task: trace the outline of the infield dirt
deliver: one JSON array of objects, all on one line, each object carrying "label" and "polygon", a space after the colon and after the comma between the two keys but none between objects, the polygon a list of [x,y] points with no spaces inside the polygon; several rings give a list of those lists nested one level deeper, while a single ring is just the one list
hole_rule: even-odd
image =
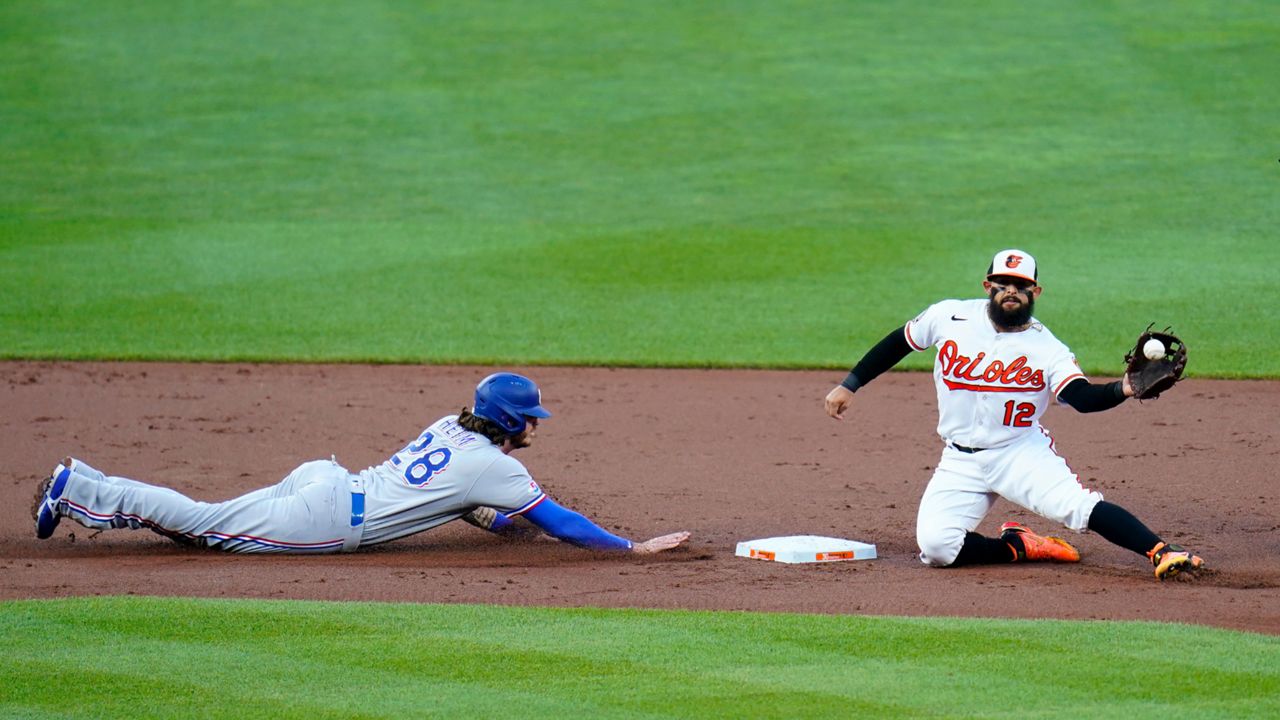
[{"label": "infield dirt", "polygon": [[[1084,484],[1134,512],[1158,533],[1203,555],[1210,569],[1191,579],[1159,583],[1146,560],[1090,534],[1076,535],[1002,500],[978,529],[990,535],[1009,518],[1070,539],[1084,555],[1079,565],[1024,564],[941,570],[921,566],[914,553],[916,505],[941,451],[932,383],[924,373],[890,373],[860,392],[844,423],[825,417],[821,400],[843,374],[826,372],[564,368],[513,368],[535,377],[554,416],[540,427],[536,444],[518,455],[551,496],[634,540],[686,528],[694,533],[688,548],[650,558],[603,556],[544,539],[507,542],[460,523],[352,554],[323,556],[238,556],[181,547],[147,531],[92,532],[66,519],[49,541],[35,540],[29,509],[34,486],[65,455],[79,456],[104,471],[176,488],[200,500],[218,501],[276,482],[304,460],[333,456],[353,471],[380,462],[434,420],[469,403],[473,387],[491,368],[416,366],[0,362],[3,387],[0,560],[0,599],[116,594],[744,610],[866,614],[1175,621],[1280,635],[1280,501],[1274,476],[1279,457],[1280,382],[1187,380],[1158,401],[1128,403],[1104,414],[1082,415],[1064,407],[1050,409],[1044,423]],[[830,535],[876,543],[878,560],[786,566],[733,556],[738,540],[794,534]]]}]

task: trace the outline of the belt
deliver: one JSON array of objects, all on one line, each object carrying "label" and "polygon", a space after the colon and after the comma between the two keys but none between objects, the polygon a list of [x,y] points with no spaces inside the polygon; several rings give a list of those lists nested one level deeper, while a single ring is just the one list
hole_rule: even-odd
[{"label": "belt", "polygon": [[981,452],[988,448],[976,448],[964,446],[953,442],[949,444],[955,449],[963,453],[970,454]]},{"label": "belt", "polygon": [[360,475],[348,472],[336,463],[336,457],[333,461],[334,466],[347,475],[351,500],[350,529],[343,543],[342,552],[350,552],[356,550],[363,538],[365,519],[366,500],[363,484],[363,479]]},{"label": "belt", "polygon": [[364,523],[365,507],[365,495],[363,489],[362,481],[359,475],[351,474],[350,476],[351,487],[351,513],[350,526],[354,528],[360,526]]},{"label": "belt", "polygon": [[350,529],[342,547],[342,552],[351,552],[358,548],[363,538],[365,518],[365,496],[359,476],[351,475],[351,502]]}]

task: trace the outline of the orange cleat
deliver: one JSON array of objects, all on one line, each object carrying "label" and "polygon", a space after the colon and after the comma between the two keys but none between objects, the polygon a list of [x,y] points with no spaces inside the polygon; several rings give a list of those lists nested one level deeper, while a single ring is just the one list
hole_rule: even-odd
[{"label": "orange cleat", "polygon": [[1013,548],[1016,554],[1015,562],[1032,561],[1079,562],[1080,554],[1073,546],[1061,538],[1039,536],[1026,527],[1016,522],[1006,522],[1001,527],[1001,538]]},{"label": "orange cleat", "polygon": [[1155,577],[1160,580],[1171,578],[1183,572],[1193,572],[1201,569],[1204,565],[1203,559],[1195,555],[1178,545],[1161,542],[1146,555],[1152,560]]}]

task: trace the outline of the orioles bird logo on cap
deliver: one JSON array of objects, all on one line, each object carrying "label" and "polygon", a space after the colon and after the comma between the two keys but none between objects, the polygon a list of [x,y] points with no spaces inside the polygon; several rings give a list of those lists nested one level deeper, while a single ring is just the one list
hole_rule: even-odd
[{"label": "orioles bird logo on cap", "polygon": [[1016,268],[1022,262],[1022,257],[1018,255],[1010,255],[1006,258],[1005,265],[1009,268]]}]

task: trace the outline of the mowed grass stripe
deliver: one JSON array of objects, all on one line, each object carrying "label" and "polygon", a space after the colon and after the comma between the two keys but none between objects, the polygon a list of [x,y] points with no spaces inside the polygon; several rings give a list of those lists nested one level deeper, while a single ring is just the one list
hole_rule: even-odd
[{"label": "mowed grass stripe", "polygon": [[937,298],[973,296],[988,257],[1000,247],[1019,246],[1038,254],[1047,290],[1037,314],[1073,347],[1086,371],[1115,374],[1128,343],[1147,322],[1173,324],[1192,348],[1192,375],[1277,377],[1280,361],[1264,338],[1280,335],[1280,289],[1269,270],[1277,265],[1274,149],[1261,143],[1280,106],[1267,80],[1280,74],[1280,55],[1270,51],[1280,20],[1265,2],[1220,7],[989,2],[980,10],[892,3],[743,2],[637,6],[613,1],[431,5],[391,0],[318,7],[304,3],[39,2],[0,6],[0,124],[0,282],[0,357],[846,367],[867,347]]},{"label": "mowed grass stripe", "polygon": [[0,708],[14,715],[53,713],[73,717],[127,714],[142,707],[150,717],[239,717],[248,710],[286,717],[452,716],[512,712],[538,717],[584,714],[601,717],[895,717],[920,714],[1043,717],[1193,715],[1199,717],[1263,716],[1280,708],[1280,645],[1272,637],[1204,628],[1150,623],[912,619],[776,614],[142,598],[84,598],[0,603],[7,661],[0,675],[8,692]]}]

